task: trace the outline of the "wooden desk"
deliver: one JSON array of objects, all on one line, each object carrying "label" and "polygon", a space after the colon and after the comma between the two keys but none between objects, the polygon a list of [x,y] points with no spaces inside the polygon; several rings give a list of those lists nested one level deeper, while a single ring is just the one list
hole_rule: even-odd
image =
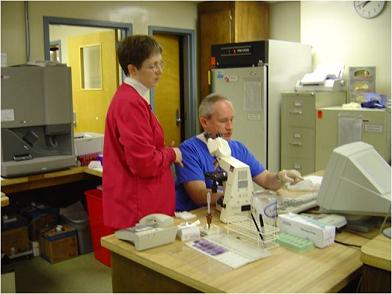
[{"label": "wooden desk", "polygon": [[1,178],[1,191],[7,194],[24,191],[47,187],[70,183],[92,178],[92,175],[85,172],[87,167],[75,167],[63,170],[41,174],[15,178]]},{"label": "wooden desk", "polygon": [[361,288],[361,292],[370,292],[391,293],[391,241],[392,240],[381,234],[376,237],[361,247],[361,259],[364,264],[363,277]]},{"label": "wooden desk", "polygon": [[[112,251],[112,264],[113,292],[265,292],[337,292],[360,274],[362,265],[359,249],[337,244],[324,249],[315,249],[301,254],[295,253],[284,248],[280,247],[271,250],[272,256],[257,261],[237,269],[233,269],[188,247],[182,242],[178,240],[171,244],[144,251],[138,252],[131,243],[119,240],[112,234],[101,239],[101,245]],[[205,209],[200,209],[196,211],[201,222],[205,222]],[[214,223],[218,225],[218,214],[214,211]]]}]

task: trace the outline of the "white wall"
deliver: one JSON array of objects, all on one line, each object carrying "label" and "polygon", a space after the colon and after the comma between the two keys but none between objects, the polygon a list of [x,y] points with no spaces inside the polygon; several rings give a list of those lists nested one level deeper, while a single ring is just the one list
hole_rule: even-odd
[{"label": "white wall", "polygon": [[7,54],[7,65],[12,65],[24,63],[26,62],[25,37],[25,33],[24,18],[23,9],[24,5],[22,1],[12,2],[6,1],[1,1],[1,52]]},{"label": "white wall", "polygon": [[269,3],[270,23],[270,39],[300,42],[301,35],[300,28],[300,1],[277,1]]},{"label": "white wall", "polygon": [[[176,28],[196,30],[197,12],[197,2],[189,1],[117,1],[28,1],[30,24],[31,60],[44,60],[43,16],[59,17],[84,19],[130,23],[133,25],[133,34],[148,34],[148,25]],[[24,5],[23,1],[1,1],[1,52],[7,53],[8,61],[8,65],[20,64],[26,62],[25,44]]]},{"label": "white wall", "polygon": [[301,1],[301,42],[312,45],[313,49],[313,65],[328,63],[342,63],[346,65],[345,78],[347,80],[348,66],[376,66],[376,91],[391,97],[391,3],[387,1],[386,6],[383,11],[378,17],[371,19],[365,19],[360,17],[355,11],[353,5],[353,1]]}]

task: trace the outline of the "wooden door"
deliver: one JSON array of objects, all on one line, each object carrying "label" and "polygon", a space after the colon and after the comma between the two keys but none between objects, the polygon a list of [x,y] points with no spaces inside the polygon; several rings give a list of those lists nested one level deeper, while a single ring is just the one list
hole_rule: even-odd
[{"label": "wooden door", "polygon": [[175,35],[154,34],[154,38],[160,43],[163,48],[162,56],[165,66],[164,71],[158,84],[154,90],[154,112],[164,130],[165,140],[165,144],[170,145],[173,141],[175,146],[178,146],[182,139],[181,136],[181,123],[176,121],[181,112],[180,81],[180,38]]},{"label": "wooden door", "polygon": [[[69,63],[71,67],[72,77],[73,110],[76,115],[76,121],[75,132],[91,132],[104,133],[105,121],[107,110],[111,100],[118,86],[118,67],[115,48],[116,39],[115,30],[107,32],[102,32],[68,38],[68,55]],[[100,68],[96,70],[101,74],[100,83],[97,82],[93,87],[85,81],[85,75],[83,74],[86,69],[84,65],[85,53],[85,48],[99,48],[99,60]]]}]

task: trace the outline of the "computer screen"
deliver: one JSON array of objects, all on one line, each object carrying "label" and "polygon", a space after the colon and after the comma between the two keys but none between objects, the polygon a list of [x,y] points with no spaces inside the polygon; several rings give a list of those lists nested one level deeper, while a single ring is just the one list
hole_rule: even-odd
[{"label": "computer screen", "polygon": [[326,211],[350,215],[358,215],[381,216],[390,215],[391,205],[391,168],[387,163],[375,150],[373,146],[363,142],[355,142],[340,146],[334,149],[329,159],[317,198],[317,203],[321,209]]}]

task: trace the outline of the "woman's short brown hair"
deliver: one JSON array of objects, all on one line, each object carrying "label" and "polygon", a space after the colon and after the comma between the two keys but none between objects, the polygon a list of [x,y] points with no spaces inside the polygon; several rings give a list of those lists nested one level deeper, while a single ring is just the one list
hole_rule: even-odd
[{"label": "woman's short brown hair", "polygon": [[133,35],[135,36],[130,36],[121,41],[118,46],[117,51],[118,60],[120,64],[122,69],[127,76],[129,75],[128,70],[128,65],[130,64],[134,65],[138,69],[140,69],[144,61],[149,58],[152,54],[162,53],[162,49],[159,43],[153,38],[147,35]]}]

